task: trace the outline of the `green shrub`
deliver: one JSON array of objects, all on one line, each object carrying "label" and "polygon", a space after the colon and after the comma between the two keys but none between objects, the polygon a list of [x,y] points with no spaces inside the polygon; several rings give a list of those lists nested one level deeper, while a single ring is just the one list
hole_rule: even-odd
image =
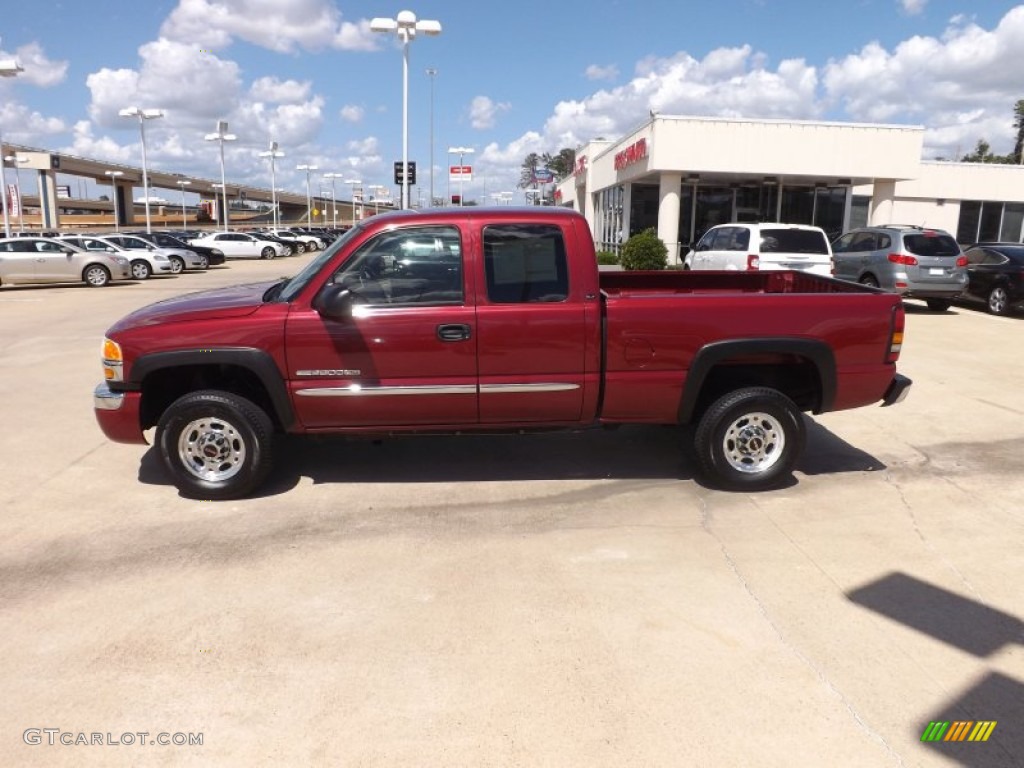
[{"label": "green shrub", "polygon": [[667,248],[658,237],[655,228],[649,228],[629,238],[622,248],[619,261],[625,270],[664,270],[667,266]]},{"label": "green shrub", "polygon": [[619,262],[618,257],[613,251],[598,251],[596,254],[598,265],[617,265]]}]

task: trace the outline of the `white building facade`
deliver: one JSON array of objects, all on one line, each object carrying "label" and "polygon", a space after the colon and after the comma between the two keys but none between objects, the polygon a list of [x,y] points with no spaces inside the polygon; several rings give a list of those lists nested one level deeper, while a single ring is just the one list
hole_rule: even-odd
[{"label": "white building facade", "polygon": [[986,240],[1022,241],[1024,220],[1024,166],[921,161],[924,127],[828,122],[656,116],[619,140],[593,140],[577,150],[575,172],[556,187],[556,202],[584,212],[600,250],[616,251],[628,237],[652,226],[669,249],[670,263],[679,263],[689,247],[711,226],[727,222],[772,221],[820,225],[832,238],[851,228],[868,224],[916,224],[948,230],[963,244]]}]

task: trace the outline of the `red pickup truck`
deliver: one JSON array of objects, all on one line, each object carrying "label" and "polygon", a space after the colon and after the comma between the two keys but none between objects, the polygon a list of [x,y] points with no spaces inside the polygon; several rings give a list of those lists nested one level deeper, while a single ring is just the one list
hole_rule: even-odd
[{"label": "red pickup truck", "polygon": [[95,414],[104,433],[114,441],[145,443],[144,430],[154,427],[162,459],[182,494],[203,499],[229,499],[254,491],[271,468],[275,434],[377,434],[548,429],[629,423],[693,425],[697,462],[707,482],[721,488],[754,490],[774,486],[790,472],[805,440],[803,414],[899,402],[912,382],[895,372],[906,320],[899,297],[855,284],[797,272],[599,272],[587,221],[567,209],[494,209],[464,208],[374,216],[357,225],[290,279],[184,295],[137,310],[110,328],[102,346],[104,381],[94,392]]}]

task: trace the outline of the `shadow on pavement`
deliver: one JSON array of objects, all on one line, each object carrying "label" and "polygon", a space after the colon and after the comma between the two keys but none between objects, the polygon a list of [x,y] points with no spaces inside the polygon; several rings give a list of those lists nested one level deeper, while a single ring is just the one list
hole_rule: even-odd
[{"label": "shadow on pavement", "polygon": [[[979,658],[984,658],[1024,641],[1024,622],[1012,615],[902,573],[894,572],[847,594],[848,600]],[[920,739],[932,722],[950,722],[943,739],[923,742],[925,746],[963,765],[973,767],[1024,766],[1024,684],[997,672],[989,672],[970,688],[953,699],[929,709],[928,719],[920,722],[915,736]],[[979,721],[996,721],[996,726],[987,742],[944,740],[956,734],[955,722],[968,723],[963,732],[970,734]],[[941,679],[944,670],[934,670],[935,676]],[[926,702],[912,702],[915,707]]]},{"label": "shadow on pavement", "polygon": [[[617,429],[600,429],[514,434],[406,435],[376,439],[363,438],[283,436],[276,445],[276,465],[267,483],[254,497],[280,495],[295,487],[302,477],[310,477],[315,484],[348,483],[409,483],[599,479],[699,480],[687,441],[692,439],[690,431],[670,426],[624,426]],[[884,469],[883,463],[845,442],[823,427],[808,419],[808,446],[796,469],[809,475]],[[170,485],[154,447],[142,457],[138,478],[145,484]]]}]

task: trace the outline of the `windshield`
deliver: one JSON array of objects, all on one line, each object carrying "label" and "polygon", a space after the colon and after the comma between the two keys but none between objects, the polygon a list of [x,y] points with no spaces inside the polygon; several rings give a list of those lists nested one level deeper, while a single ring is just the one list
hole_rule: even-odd
[{"label": "windshield", "polygon": [[324,264],[331,260],[337,251],[365,229],[365,224],[361,222],[349,230],[331,245],[322,251],[312,260],[296,275],[287,282],[276,296],[276,301],[290,302],[320,271]]}]

